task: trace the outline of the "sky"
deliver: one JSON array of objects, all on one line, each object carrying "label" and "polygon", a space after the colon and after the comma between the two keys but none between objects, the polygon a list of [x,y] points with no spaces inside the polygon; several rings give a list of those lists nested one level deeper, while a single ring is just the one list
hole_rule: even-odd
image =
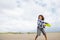
[{"label": "sky", "polygon": [[51,24],[51,27],[49,28],[47,27],[44,29],[48,32],[60,32],[60,17],[59,19],[60,15],[60,0],[0,0],[0,32],[36,32],[37,30],[37,25],[38,15],[40,15],[40,14],[44,16],[45,18],[45,22],[47,22]]}]

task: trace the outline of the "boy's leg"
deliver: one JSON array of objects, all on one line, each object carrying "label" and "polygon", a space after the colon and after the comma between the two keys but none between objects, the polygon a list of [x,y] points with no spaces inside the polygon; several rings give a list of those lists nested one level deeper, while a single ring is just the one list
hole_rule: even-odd
[{"label": "boy's leg", "polygon": [[47,40],[47,37],[45,33],[44,37],[45,35],[45,40]]},{"label": "boy's leg", "polygon": [[44,30],[43,28],[42,30],[41,30],[45,38],[45,40],[47,40],[47,36],[45,31]]},{"label": "boy's leg", "polygon": [[39,37],[38,36],[42,35],[41,34],[41,31],[38,27],[37,29],[37,34],[35,38],[35,40]]},{"label": "boy's leg", "polygon": [[36,35],[35,40],[38,38],[38,35]]},{"label": "boy's leg", "polygon": [[45,38],[45,40],[47,40],[47,35],[45,34],[47,33],[43,34]]}]

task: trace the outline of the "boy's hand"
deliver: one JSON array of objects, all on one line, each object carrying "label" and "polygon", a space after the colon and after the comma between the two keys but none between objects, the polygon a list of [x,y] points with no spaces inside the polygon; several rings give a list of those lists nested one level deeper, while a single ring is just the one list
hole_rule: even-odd
[{"label": "boy's hand", "polygon": [[47,26],[45,24],[42,26]]},{"label": "boy's hand", "polygon": [[43,27],[44,29],[46,25],[43,25]]},{"label": "boy's hand", "polygon": [[49,23],[44,23],[47,24]]}]

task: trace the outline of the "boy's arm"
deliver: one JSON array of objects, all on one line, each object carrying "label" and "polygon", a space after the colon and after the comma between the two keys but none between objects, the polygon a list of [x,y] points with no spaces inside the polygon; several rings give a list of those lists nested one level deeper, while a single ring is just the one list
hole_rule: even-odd
[{"label": "boy's arm", "polygon": [[41,23],[48,24],[47,22],[43,22]]}]

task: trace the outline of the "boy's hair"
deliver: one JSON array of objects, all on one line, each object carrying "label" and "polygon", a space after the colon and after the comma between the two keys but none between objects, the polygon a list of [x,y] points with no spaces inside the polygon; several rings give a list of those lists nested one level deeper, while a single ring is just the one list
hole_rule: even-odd
[{"label": "boy's hair", "polygon": [[39,15],[38,18],[39,20],[40,16],[42,17],[42,20],[44,20],[44,16],[42,15]]}]

